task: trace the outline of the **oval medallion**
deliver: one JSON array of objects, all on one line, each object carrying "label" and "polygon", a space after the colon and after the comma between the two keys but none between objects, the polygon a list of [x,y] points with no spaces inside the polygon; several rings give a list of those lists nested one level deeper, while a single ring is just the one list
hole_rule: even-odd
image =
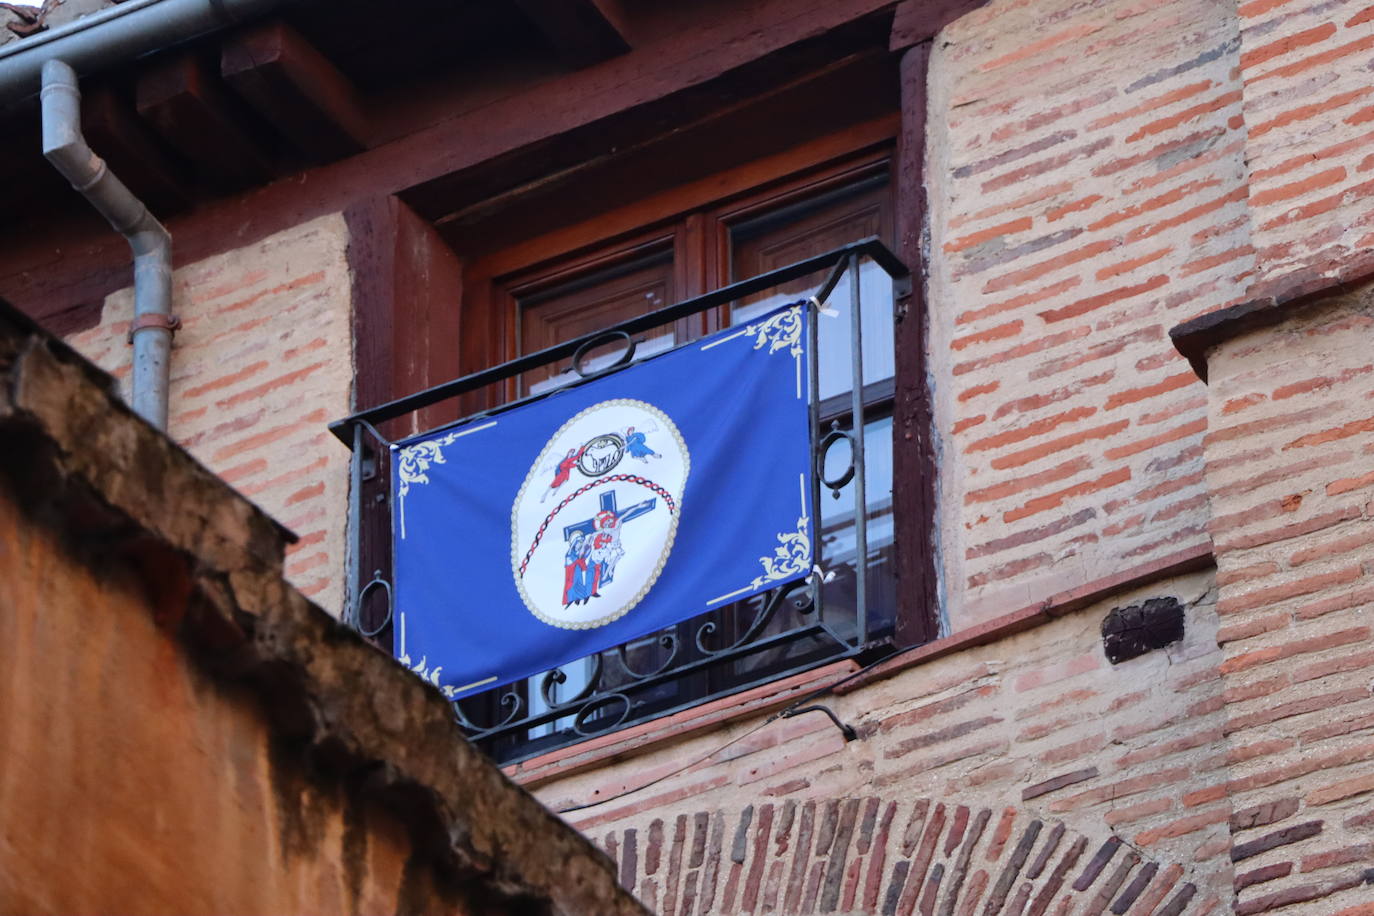
[{"label": "oval medallion", "polygon": [[512,569],[517,588],[527,608],[546,624],[571,629],[600,627],[625,615],[641,601],[659,577],[673,546],[690,462],[689,451],[677,427],[665,413],[645,401],[616,398],[588,407],[571,418],[550,438],[528,472],[512,509]]}]

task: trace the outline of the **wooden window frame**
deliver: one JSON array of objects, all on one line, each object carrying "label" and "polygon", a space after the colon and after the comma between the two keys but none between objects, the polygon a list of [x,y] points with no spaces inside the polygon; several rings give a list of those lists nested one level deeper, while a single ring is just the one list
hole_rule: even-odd
[{"label": "wooden window frame", "polygon": [[[903,120],[895,113],[753,162],[742,164],[705,180],[661,193],[475,259],[467,265],[460,338],[463,342],[463,371],[471,371],[516,357],[519,351],[520,298],[639,257],[654,248],[672,247],[674,256],[674,281],[680,301],[730,282],[730,227],[750,218],[887,171],[889,176],[899,248],[903,199]],[[912,321],[894,324],[895,355],[893,400],[895,553],[898,582],[895,643],[902,647],[932,640],[939,630],[936,607],[926,583],[934,578],[930,525],[911,522],[927,515],[931,499],[934,468],[926,456],[911,461],[909,438],[898,439],[898,426],[910,424],[913,399],[919,401],[918,413],[927,417],[923,355],[902,359],[901,348],[913,345]],[[688,318],[674,328],[679,341],[717,331],[726,319],[723,309],[705,313],[694,328]],[[488,399],[474,398],[464,405],[464,414],[492,406]],[[499,395],[504,400],[519,396],[514,380]],[[921,535],[918,543],[905,543],[915,529]],[[898,380],[895,374],[914,371],[920,375]],[[903,301],[896,312],[910,314],[910,305]],[[924,347],[922,330],[916,348]]]}]

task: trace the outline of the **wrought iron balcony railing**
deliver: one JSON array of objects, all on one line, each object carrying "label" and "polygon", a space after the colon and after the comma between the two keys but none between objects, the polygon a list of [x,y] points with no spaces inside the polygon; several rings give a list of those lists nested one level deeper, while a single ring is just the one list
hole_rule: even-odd
[{"label": "wrought iron balcony railing", "polygon": [[[729,309],[727,321],[744,322],[761,295],[797,290],[812,311],[809,354],[811,447],[815,469],[811,505],[818,507],[818,562],[812,575],[737,605],[710,612],[648,637],[557,668],[536,677],[454,702],[454,713],[470,738],[500,762],[512,762],[595,735],[668,714],[839,659],[879,657],[890,651],[895,609],[892,558],[893,487],[890,440],[893,393],[890,320],[895,299],[909,292],[909,271],[880,240],[869,238],[638,317],[579,339],[562,343],[339,420],[329,427],[352,451],[352,517],[350,523],[349,570],[361,570],[361,532],[368,509],[388,518],[385,493],[364,502],[365,480],[390,480],[386,466],[392,444],[377,429],[391,421],[572,358],[577,385],[633,364],[636,336],[710,310]],[[380,568],[352,586],[345,620],[371,639],[384,638],[392,623],[391,584]],[[609,364],[592,372],[583,365],[588,352],[617,344],[624,347]],[[545,390],[466,418],[497,414],[548,395]],[[864,307],[881,310],[882,321],[865,323]]]}]

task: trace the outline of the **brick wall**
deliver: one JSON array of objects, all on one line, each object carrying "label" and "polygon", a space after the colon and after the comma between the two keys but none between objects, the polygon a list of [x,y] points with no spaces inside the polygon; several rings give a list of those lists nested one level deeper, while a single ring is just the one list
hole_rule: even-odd
[{"label": "brick wall", "polygon": [[940,33],[932,63],[930,152],[932,353],[936,355],[937,426],[949,437],[942,463],[942,540],[949,611],[956,630],[1113,572],[1207,545],[1200,440],[1206,424],[1204,389],[1167,341],[1170,325],[1242,297],[1254,263],[1248,230],[1237,25],[1234,9],[1216,2],[994,1]]},{"label": "brick wall", "polygon": [[1374,292],[1368,286],[1338,301],[1311,309],[1275,329],[1246,334],[1217,348],[1209,363],[1210,430],[1207,436],[1207,483],[1213,507],[1212,532],[1217,556],[1226,731],[1232,768],[1230,786],[1240,913],[1254,913],[1298,901],[1322,913],[1370,900],[1374,844],[1374,539]]},{"label": "brick wall", "polygon": [[[353,375],[349,268],[345,257],[348,232],[340,215],[317,219],[250,245],[179,268],[174,275],[173,311],[184,323],[173,342],[168,433],[201,461],[301,537],[288,556],[287,577],[306,594],[337,615],[342,603],[348,491],[348,451],[325,429],[328,422],[350,413]],[[70,336],[67,342],[128,385],[132,349],[125,340],[132,313],[132,288],[108,297],[98,326]]]},{"label": "brick wall", "polygon": [[1363,0],[1309,4],[1283,0],[1251,0],[1239,4],[1245,118],[1248,129],[1247,155],[1251,172],[1250,203],[1261,276],[1272,283],[1337,272],[1342,262],[1359,256],[1374,243],[1374,88],[1367,77],[1374,58],[1374,13]]},{"label": "brick wall", "polygon": [[[664,913],[822,912],[912,912],[933,880],[932,902],[970,912],[991,898],[1022,841],[1033,861],[1049,857],[1034,877],[1017,873],[999,893],[1056,906],[1086,906],[1105,893],[1104,908],[1138,879],[1150,889],[1130,912],[1152,912],[1164,894],[1194,887],[1184,902],[1202,911],[1229,897],[1231,884],[1222,701],[1210,574],[1198,573],[1124,593],[1029,632],[945,657],[823,701],[859,733],[849,744],[819,712],[773,722],[758,716],[657,746],[579,774],[558,778],[557,771],[579,766],[575,754],[526,777],[541,782],[534,791],[553,810],[591,803],[565,817],[620,860],[622,881],[648,905]],[[1104,656],[1099,626],[1108,609],[1168,594],[1188,606],[1184,641],[1113,667]],[[1078,879],[1095,852],[1126,844],[1101,883]],[[833,909],[814,902],[835,895]]]}]

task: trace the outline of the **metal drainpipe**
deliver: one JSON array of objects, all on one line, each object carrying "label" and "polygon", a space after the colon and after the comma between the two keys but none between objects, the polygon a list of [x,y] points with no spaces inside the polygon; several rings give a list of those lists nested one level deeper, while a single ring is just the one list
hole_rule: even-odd
[{"label": "metal drainpipe", "polygon": [[88,146],[80,129],[80,96],[76,71],[62,60],[50,59],[43,64],[41,95],[43,156],[127,239],[134,253],[134,315],[129,336],[134,347],[132,409],[156,428],[167,429],[169,363],[172,334],[180,322],[171,315],[171,236],[165,228]]}]

